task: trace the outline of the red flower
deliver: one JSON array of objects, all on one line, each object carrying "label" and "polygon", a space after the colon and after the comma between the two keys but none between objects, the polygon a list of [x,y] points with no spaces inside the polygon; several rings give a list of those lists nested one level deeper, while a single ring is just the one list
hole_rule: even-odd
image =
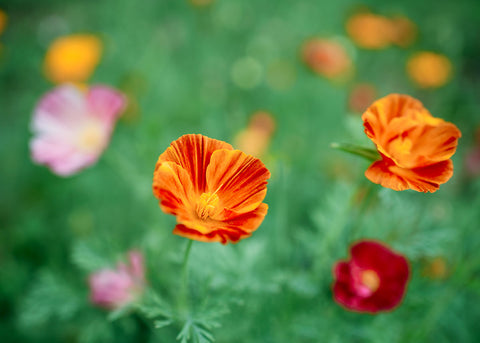
[{"label": "red flower", "polygon": [[335,281],[333,285],[334,300],[349,310],[360,312],[374,313],[391,310],[397,306],[401,301],[405,293],[410,273],[408,263],[405,257],[394,252],[384,245],[378,242],[369,240],[364,240],[356,243],[350,248],[351,258],[347,261],[340,261],[336,263],[333,270]]},{"label": "red flower", "polygon": [[238,150],[234,150],[230,144],[201,135],[188,134],[181,137],[172,144],[159,158],[154,171],[153,188],[153,193],[160,201],[160,206],[165,213],[176,215],[177,223],[173,233],[190,239],[207,242],[220,242],[224,244],[229,241],[236,242],[251,235],[261,224],[268,210],[268,205],[262,202],[267,192],[266,186],[270,173],[260,160]]}]

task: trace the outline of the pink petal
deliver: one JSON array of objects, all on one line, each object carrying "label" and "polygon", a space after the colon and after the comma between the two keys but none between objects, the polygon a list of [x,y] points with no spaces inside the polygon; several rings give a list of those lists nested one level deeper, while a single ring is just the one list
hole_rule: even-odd
[{"label": "pink petal", "polygon": [[92,164],[97,160],[98,156],[90,154],[86,154],[76,151],[74,147],[66,142],[58,138],[46,136],[35,138],[31,141],[30,146],[33,161],[39,164],[43,164],[49,166],[55,174],[62,176],[69,176],[75,173],[81,169]]},{"label": "pink petal", "polygon": [[32,126],[33,131],[45,133],[66,133],[77,126],[85,116],[86,112],[86,108],[84,96],[80,90],[74,86],[66,84],[58,87],[41,98],[34,111]]},{"label": "pink petal", "polygon": [[135,278],[139,281],[143,282],[144,278],[144,265],[143,258],[142,254],[138,251],[129,251],[130,268],[130,272],[134,278]]},{"label": "pink petal", "polygon": [[116,118],[120,115],[126,104],[125,97],[119,92],[107,86],[94,86],[89,89],[86,100],[89,112],[94,115],[105,123],[107,127],[111,127],[114,123]]}]

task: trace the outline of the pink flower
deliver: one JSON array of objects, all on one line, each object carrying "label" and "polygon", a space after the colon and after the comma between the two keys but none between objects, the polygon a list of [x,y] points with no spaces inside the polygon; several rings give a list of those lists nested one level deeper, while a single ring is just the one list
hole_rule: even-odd
[{"label": "pink flower", "polygon": [[120,92],[105,86],[93,86],[85,92],[72,85],[62,85],[49,92],[40,100],[35,109],[32,121],[32,129],[34,136],[30,143],[30,147],[33,161],[47,166],[56,174],[62,176],[69,176],[95,163],[107,146],[117,118],[125,107],[125,98]]},{"label": "pink flower", "polygon": [[129,254],[129,258],[130,266],[123,263],[119,263],[116,269],[103,269],[94,273],[89,276],[89,284],[91,292],[90,297],[91,302],[96,305],[108,309],[117,309],[133,302],[143,293],[145,283],[143,261],[142,253],[132,250]]}]

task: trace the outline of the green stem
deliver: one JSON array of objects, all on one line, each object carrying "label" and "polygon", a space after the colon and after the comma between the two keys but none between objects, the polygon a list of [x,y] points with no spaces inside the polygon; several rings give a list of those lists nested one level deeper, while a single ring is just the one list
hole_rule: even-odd
[{"label": "green stem", "polygon": [[380,159],[381,157],[377,150],[358,146],[357,145],[340,143],[331,143],[329,147],[360,156],[370,161],[375,161]]},{"label": "green stem", "polygon": [[180,309],[182,310],[186,310],[188,303],[188,270],[187,266],[188,264],[188,260],[193,242],[194,241],[189,239],[186,247],[184,256],[182,264],[182,279],[181,292]]}]

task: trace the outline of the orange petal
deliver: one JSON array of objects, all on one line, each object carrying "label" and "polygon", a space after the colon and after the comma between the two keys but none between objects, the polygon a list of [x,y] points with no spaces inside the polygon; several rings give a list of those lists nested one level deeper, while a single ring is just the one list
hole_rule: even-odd
[{"label": "orange petal", "polygon": [[225,220],[225,226],[229,229],[240,230],[245,231],[250,233],[256,230],[260,225],[263,221],[267,213],[268,209],[268,204],[262,203],[253,211],[249,212],[240,214]]},{"label": "orange petal", "polygon": [[236,243],[243,238],[249,237],[252,234],[242,231],[233,231],[222,229],[215,230],[207,234],[203,234],[182,224],[178,224],[173,231],[174,234],[194,240],[205,242],[220,242],[225,245],[228,242]]},{"label": "orange petal", "polygon": [[451,160],[444,161],[428,166],[419,168],[411,169],[400,168],[386,158],[382,160],[374,162],[365,172],[365,176],[371,181],[384,187],[399,191],[411,189],[421,192],[434,192],[438,189],[440,184],[447,182],[453,174],[453,164]]},{"label": "orange petal", "polygon": [[262,202],[266,194],[266,187],[267,181],[270,177],[270,173],[260,160],[244,153],[238,150],[219,150],[212,154],[210,163],[207,169],[207,187],[209,192],[216,193],[219,197],[222,205],[228,213],[228,217],[231,217],[233,212],[237,214],[249,212],[257,208]]},{"label": "orange petal", "polygon": [[190,176],[190,178],[196,193],[205,193],[206,185],[205,171],[210,162],[211,154],[217,150],[222,149],[233,150],[233,148],[230,144],[198,134],[189,134],[183,136],[171,143],[171,146],[163,153],[159,157],[156,169],[163,162],[174,162],[183,168]]},{"label": "orange petal", "polygon": [[181,167],[177,164],[172,162],[164,162],[157,166],[154,173],[153,186],[153,193],[160,201],[160,206],[164,212],[182,217],[190,217],[193,210],[193,208],[189,200],[194,198],[193,186],[188,173]]},{"label": "orange petal", "polygon": [[444,123],[438,126],[425,128],[419,137],[415,139],[416,143],[412,148],[412,152],[416,155],[415,162],[415,166],[424,166],[449,159],[455,153],[461,133],[455,125],[450,123]]},{"label": "orange petal", "polygon": [[374,102],[362,116],[362,118],[367,136],[376,144],[382,144],[382,139],[385,133],[385,129],[392,119],[406,114],[407,111],[412,112],[416,111],[421,112],[426,111],[421,102],[407,95],[399,94],[391,94]]}]

